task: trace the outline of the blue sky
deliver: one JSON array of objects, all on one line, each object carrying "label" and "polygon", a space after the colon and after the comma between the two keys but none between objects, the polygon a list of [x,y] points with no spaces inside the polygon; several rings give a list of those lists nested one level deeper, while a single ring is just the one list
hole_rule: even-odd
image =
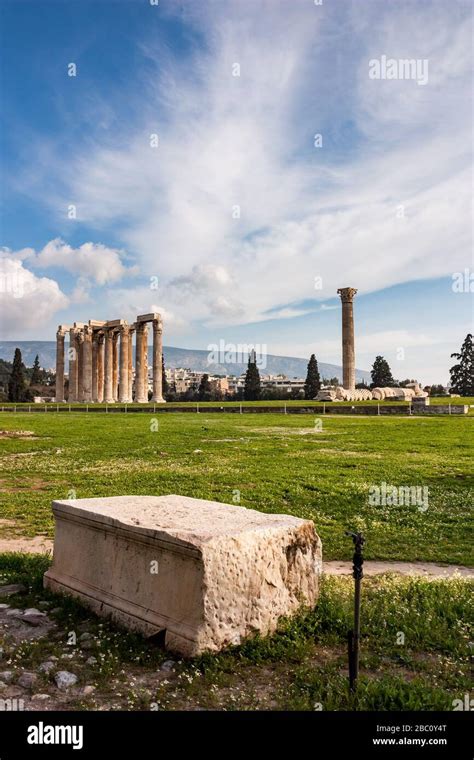
[{"label": "blue sky", "polygon": [[[0,67],[3,126],[1,134],[0,323],[2,339],[52,339],[58,323],[122,317],[132,321],[137,314],[159,309],[165,320],[165,344],[202,349],[222,339],[236,343],[266,344],[270,353],[304,356],[314,352],[321,361],[340,363],[340,312],[336,288],[356,286],[357,367],[369,369],[377,353],[389,359],[395,376],[439,383],[448,380],[449,357],[472,327],[472,291],[453,289],[453,274],[473,270],[470,199],[472,164],[472,97],[471,8],[469,2],[338,0],[201,1],[99,0],[1,0]],[[369,78],[369,61],[383,57],[427,61],[429,80]],[[76,76],[67,76],[70,63],[76,65]]]}]

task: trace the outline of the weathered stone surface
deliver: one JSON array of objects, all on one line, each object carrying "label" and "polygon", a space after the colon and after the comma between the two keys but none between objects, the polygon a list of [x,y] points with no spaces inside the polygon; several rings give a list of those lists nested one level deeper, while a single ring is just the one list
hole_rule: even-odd
[{"label": "weathered stone surface", "polygon": [[55,677],[55,682],[58,689],[64,691],[76,684],[78,679],[76,675],[70,672],[66,671],[59,671]]},{"label": "weathered stone surface", "polygon": [[321,564],[321,544],[312,522],[287,515],[266,514],[236,506],[172,495],[159,497],[135,496],[53,502],[56,526],[53,566],[45,575],[45,586],[56,592],[68,593],[78,597],[100,615],[111,615],[117,622],[151,636],[158,635],[169,649],[191,656],[206,650],[216,651],[257,631],[264,635],[275,630],[279,617],[290,615],[304,605],[313,606],[317,599]]},{"label": "weathered stone surface", "polygon": [[10,584],[1,586],[0,587],[0,598],[4,598],[16,594],[20,594],[26,592],[26,587],[22,584]]}]

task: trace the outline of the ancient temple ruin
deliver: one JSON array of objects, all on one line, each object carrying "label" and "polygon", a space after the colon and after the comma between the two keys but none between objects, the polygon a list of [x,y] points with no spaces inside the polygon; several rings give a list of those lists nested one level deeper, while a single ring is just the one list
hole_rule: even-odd
[{"label": "ancient temple ruin", "polygon": [[[68,358],[69,402],[144,403],[148,402],[148,333],[150,324],[153,331],[153,354],[152,367],[153,373],[152,402],[163,403],[162,390],[162,336],[163,326],[161,315],[156,312],[137,316],[133,325],[122,319],[103,321],[91,320],[87,323],[75,322],[73,326],[59,325],[56,337],[56,401],[61,402],[65,400],[65,337],[69,336]],[[135,332],[135,380],[133,380],[133,336]]]}]

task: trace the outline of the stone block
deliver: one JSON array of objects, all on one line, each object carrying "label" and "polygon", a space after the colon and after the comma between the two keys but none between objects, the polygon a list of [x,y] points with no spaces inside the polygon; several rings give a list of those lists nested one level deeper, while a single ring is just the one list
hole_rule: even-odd
[{"label": "stone block", "polygon": [[280,617],[292,615],[302,606],[314,606],[317,599],[322,562],[320,540],[311,521],[287,515],[263,513],[238,506],[173,495],[165,496],[128,496],[52,502],[56,525],[53,564],[44,576],[44,585],[52,591],[68,594],[78,598],[99,615],[109,616],[125,627],[159,639],[166,647],[185,656],[192,656],[205,651],[217,651],[257,632],[264,635],[274,631]]}]

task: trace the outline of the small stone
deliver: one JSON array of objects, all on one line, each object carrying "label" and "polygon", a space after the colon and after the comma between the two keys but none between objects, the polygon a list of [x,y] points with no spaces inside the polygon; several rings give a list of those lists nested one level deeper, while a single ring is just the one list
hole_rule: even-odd
[{"label": "small stone", "polygon": [[50,662],[58,662],[59,658],[57,656],[53,655],[48,658],[49,663]]},{"label": "small stone", "polygon": [[15,608],[8,610],[6,613],[7,616],[12,617],[17,617],[22,616],[23,612],[22,610]]},{"label": "small stone", "polygon": [[55,681],[58,689],[64,691],[76,684],[78,679],[76,675],[70,672],[66,671],[59,671],[55,676]]},{"label": "small stone", "polygon": [[38,609],[34,608],[27,608],[24,612],[24,617],[35,616],[46,617],[46,614]]},{"label": "small stone", "polygon": [[7,683],[11,683],[13,679],[13,671],[3,671],[1,672],[0,673],[0,680]]},{"label": "small stone", "polygon": [[31,673],[25,672],[20,677],[18,680],[18,685],[26,689],[32,688],[35,683],[37,679],[37,675],[35,673]]},{"label": "small stone", "polygon": [[95,686],[91,685],[87,685],[83,688],[82,693],[84,696],[91,695],[95,690]]},{"label": "small stone", "polygon": [[85,632],[81,634],[79,638],[79,641],[83,642],[84,641],[90,640],[92,637],[92,636],[89,632]]},{"label": "small stone", "polygon": [[22,616],[22,620],[29,625],[36,627],[44,625],[45,621],[45,617],[42,612],[40,615],[35,615],[31,614],[27,616]]},{"label": "small stone", "polygon": [[0,598],[7,597],[11,595],[25,593],[27,589],[23,584],[11,584],[0,586]]},{"label": "small stone", "polygon": [[0,691],[2,691],[7,688],[7,684],[3,681],[0,680]]},{"label": "small stone", "polygon": [[37,694],[32,695],[31,700],[38,701],[45,701],[51,699],[51,696],[48,694],[39,693]]},{"label": "small stone", "polygon": [[97,664],[97,658],[96,658],[93,656],[92,656],[87,659],[85,664],[91,666]]},{"label": "small stone", "polygon": [[74,653],[65,653],[61,655],[61,659],[73,659],[74,655]]},{"label": "small stone", "polygon": [[175,667],[175,662],[172,660],[167,660],[162,663],[160,670],[164,671],[169,672],[173,671]]},{"label": "small stone", "polygon": [[0,612],[2,611],[10,608],[10,605],[5,603],[1,603],[0,606]]},{"label": "small stone", "polygon": [[56,668],[55,663],[54,663],[50,661],[45,661],[39,666],[38,670],[43,673],[48,674],[53,670]]}]

